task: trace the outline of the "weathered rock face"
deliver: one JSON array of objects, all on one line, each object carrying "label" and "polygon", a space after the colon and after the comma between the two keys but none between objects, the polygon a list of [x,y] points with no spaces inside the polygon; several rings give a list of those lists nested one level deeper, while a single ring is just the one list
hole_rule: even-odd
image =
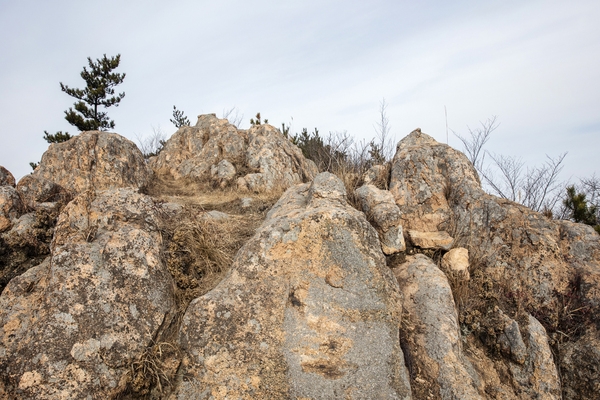
[{"label": "weathered rock face", "polygon": [[420,378],[414,382],[417,387],[412,389],[424,398],[459,399],[480,399],[484,397],[479,388],[479,378],[466,358],[462,355],[459,325],[451,288],[444,274],[428,257],[419,254],[408,258],[407,262],[394,270],[403,294],[403,306],[407,316],[403,333],[406,344],[403,348],[408,351],[407,358],[412,359],[412,372]]},{"label": "weathered rock face", "polygon": [[31,174],[22,178],[17,185],[17,190],[27,207],[31,208],[35,208],[36,204],[48,202],[66,204],[72,199],[72,193],[58,184],[50,180],[45,179],[37,175]]},{"label": "weathered rock face", "polygon": [[372,185],[364,185],[355,191],[356,195],[359,199],[363,210],[366,214],[369,220],[373,221],[374,226],[378,231],[383,252],[388,255],[400,252],[406,249],[400,215],[400,211],[394,202],[394,198],[389,191],[379,189]]},{"label": "weathered rock face", "polygon": [[118,189],[100,192],[95,196],[89,193],[81,194],[66,207],[60,217],[52,245],[50,258],[11,281],[0,297],[0,369],[5,387],[1,389],[11,398],[34,399],[109,398],[123,390],[133,361],[137,361],[152,342],[174,303],[172,280],[161,259],[161,237],[157,226],[155,206],[152,200],[129,189]]},{"label": "weathered rock face", "polygon": [[16,189],[12,186],[4,185],[6,186],[0,186],[0,232],[3,232],[11,228],[14,220],[20,216],[25,210],[20,197]]},{"label": "weathered rock face", "polygon": [[[488,195],[482,190],[475,170],[464,155],[417,130],[400,141],[393,161],[390,188],[400,209],[404,228],[421,232],[447,231],[454,240],[453,247],[461,246],[469,250],[471,280],[465,289],[478,301],[467,302],[459,317],[465,332],[474,332],[475,342],[480,339],[488,346],[503,347],[505,331],[489,322],[497,318],[496,307],[516,320],[527,311],[543,324],[547,333],[537,329],[535,334],[553,343],[560,350],[565,347],[571,354],[582,353],[577,344],[583,334],[592,325],[600,303],[600,238],[591,227],[564,221],[553,221],[518,204]],[[563,395],[567,398],[585,398],[586,379],[580,374],[582,381],[563,382]],[[493,362],[497,375],[502,376],[520,363],[512,361]],[[515,397],[525,383],[516,375],[507,389]],[[557,396],[555,387],[551,385],[545,391],[550,398]],[[537,372],[530,368],[527,373],[528,383]],[[480,354],[476,346],[468,349],[470,354]],[[551,356],[546,367],[540,368],[550,371]],[[491,384],[494,379],[487,375],[485,381]],[[473,315],[479,315],[477,323],[473,323]],[[586,340],[581,346],[593,346]],[[480,367],[486,363],[480,360],[476,362]],[[491,393],[495,390],[489,386],[485,389]],[[522,333],[527,326],[519,324]],[[507,387],[497,389],[504,394]],[[575,373],[569,378],[580,379]],[[562,335],[567,330],[569,339]],[[587,352],[592,359],[594,352]],[[589,361],[581,360],[583,366]]]},{"label": "weathered rock face", "polygon": [[[143,156],[134,143],[117,134],[97,131],[82,132],[81,134],[63,143],[52,144],[42,157],[39,167],[32,173],[32,178],[42,178],[40,183],[36,183],[34,179],[30,181],[34,188],[28,190],[37,194],[46,191],[36,188],[46,185],[45,180],[56,184],[74,194],[81,193],[88,189],[100,190],[125,187],[137,189],[146,186],[152,175],[151,170],[147,167]],[[25,192],[25,185],[19,182],[20,190]]]},{"label": "weathered rock face", "polygon": [[[275,128],[269,125],[254,126],[247,130],[239,130],[225,119],[219,119],[213,114],[199,115],[197,124],[193,127],[185,126],[180,128],[166,143],[163,149],[156,158],[151,161],[152,168],[159,174],[169,174],[175,178],[213,179],[219,184],[232,181],[234,176],[238,176],[238,186],[242,189],[254,191],[268,191],[279,185],[285,187],[311,180],[318,173],[313,162],[305,159],[301,151],[286,138]],[[222,164],[225,159],[228,164]]]},{"label": "weathered rock face", "polygon": [[7,169],[2,166],[0,166],[0,186],[15,186],[15,179],[13,175]]},{"label": "weathered rock face", "polygon": [[215,289],[191,303],[184,317],[180,333],[180,341],[185,354],[181,381],[176,398],[182,399],[211,397],[215,399],[234,398],[258,399],[317,398],[410,398],[410,389],[398,338],[401,309],[401,298],[397,284],[386,265],[374,230],[361,213],[347,205],[343,183],[331,174],[318,174],[313,183],[291,187],[279,200],[256,235],[239,251],[229,275]]}]

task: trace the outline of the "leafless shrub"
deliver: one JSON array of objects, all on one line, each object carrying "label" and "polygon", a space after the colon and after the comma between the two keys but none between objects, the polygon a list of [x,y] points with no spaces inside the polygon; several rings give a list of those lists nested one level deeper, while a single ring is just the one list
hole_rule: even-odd
[{"label": "leafless shrub", "polygon": [[161,130],[160,125],[157,127],[152,126],[153,133],[149,136],[145,137],[141,137],[140,135],[136,134],[136,139],[138,143],[138,147],[146,159],[158,155],[162,149],[166,141],[166,134]]},{"label": "leafless shrub", "polygon": [[469,137],[462,136],[453,131],[453,133],[463,144],[467,156],[477,170],[478,172],[482,169],[485,156],[485,152],[483,148],[489,139],[493,131],[495,131],[499,126],[499,122],[497,122],[497,116],[493,116],[484,122],[480,122],[481,127],[474,129],[467,127],[469,131]]},{"label": "leafless shrub", "polygon": [[240,110],[235,106],[227,110],[224,109],[222,113],[222,118],[224,119],[228,119],[231,124],[235,126],[239,129],[240,125],[243,120],[244,114],[240,114]]},{"label": "leafless shrub", "polygon": [[[493,193],[503,198],[520,203],[535,211],[542,212],[550,210],[556,210],[563,195],[565,184],[559,180],[559,175],[563,167],[563,162],[567,152],[553,158],[547,155],[547,160],[543,165],[523,170],[524,163],[518,158],[499,155],[490,155],[493,163],[485,169],[480,170],[480,174]],[[495,173],[499,172],[499,176]]]},{"label": "leafless shrub", "polygon": [[371,143],[371,158],[379,158],[379,163],[383,163],[391,160],[394,155],[395,147],[395,142],[390,132],[391,128],[387,114],[388,103],[384,99],[380,102],[379,113],[379,118],[374,127],[376,133],[376,137]]},{"label": "leafless shrub", "polygon": [[[525,164],[521,159],[516,157],[493,154],[483,148],[491,135],[498,127],[497,117],[493,116],[481,124],[481,128],[473,129],[469,128],[469,136],[462,136],[453,132],[463,144],[465,153],[477,171],[484,186],[492,193],[500,197],[523,204],[535,211],[543,212],[547,214],[556,213],[560,205],[564,190],[565,184],[559,180],[559,175],[563,167],[563,162],[567,153],[563,153],[554,158],[547,155],[547,160],[543,165],[530,168],[524,168]],[[486,155],[492,162],[486,163]]]}]

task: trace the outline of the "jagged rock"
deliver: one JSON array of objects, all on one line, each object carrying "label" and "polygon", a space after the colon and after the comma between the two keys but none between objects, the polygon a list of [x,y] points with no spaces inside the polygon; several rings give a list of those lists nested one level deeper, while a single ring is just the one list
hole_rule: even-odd
[{"label": "jagged rock", "polygon": [[464,155],[448,146],[439,143],[418,129],[412,132],[398,143],[396,153],[392,162],[390,185],[390,192],[394,195],[397,204],[401,209],[404,229],[431,232],[442,230],[441,225],[449,220],[451,215],[449,200],[453,188],[463,183],[473,186],[479,187],[479,178],[474,168]]},{"label": "jagged rock", "polygon": [[390,171],[383,165],[374,165],[369,168],[363,175],[362,179],[364,185],[376,185],[377,182],[387,182],[389,177],[388,175]]},{"label": "jagged rock", "polygon": [[449,250],[453,244],[454,240],[448,233],[444,231],[424,232],[413,230],[408,230],[407,233],[409,239],[413,245],[422,249],[438,249]]},{"label": "jagged rock", "polygon": [[2,166],[0,166],[0,186],[15,186],[15,179],[13,175],[7,169]]},{"label": "jagged rock", "polygon": [[37,175],[31,174],[24,177],[18,182],[17,189],[28,208],[35,208],[37,204],[50,202],[51,203],[57,203],[66,204],[72,199],[72,195],[64,188],[58,184],[50,180],[45,179]]},{"label": "jagged rock", "polygon": [[375,227],[378,231],[383,252],[388,255],[404,251],[406,248],[401,224],[400,211],[396,205],[393,196],[390,192],[379,189],[372,185],[365,185],[354,191],[360,201],[363,211],[367,214],[367,218],[373,221]]},{"label": "jagged rock", "polygon": [[[132,188],[136,189],[146,186],[152,176],[152,172],[146,165],[143,155],[133,142],[117,134],[97,131],[88,131],[74,137],[66,142],[51,144],[43,156],[38,167],[32,174],[33,178],[42,178],[42,185],[49,181],[60,186],[73,194],[81,193],[89,189],[100,190],[111,188]],[[33,190],[36,194],[40,192]]]},{"label": "jagged rock", "polygon": [[411,360],[413,374],[417,375],[414,381],[418,393],[429,394],[430,398],[453,399],[479,399],[483,398],[478,377],[462,353],[458,321],[452,291],[445,275],[428,257],[420,254],[413,257],[407,257],[407,262],[394,270],[403,294],[403,307],[408,320],[404,322],[406,327],[402,333],[407,344],[403,348],[408,350],[407,358]]},{"label": "jagged rock", "polygon": [[0,296],[0,368],[4,390],[10,397],[27,399],[112,398],[123,390],[134,361],[138,361],[153,342],[162,324],[169,324],[167,314],[174,304],[172,280],[161,259],[161,235],[156,222],[156,208],[152,200],[129,189],[116,189],[96,193],[84,193],[68,204],[60,215],[52,246],[52,255],[44,262],[12,280]]},{"label": "jagged rock", "polygon": [[180,340],[184,355],[182,378],[176,397],[180,399],[211,397],[215,399],[234,398],[254,399],[261,398],[410,398],[410,389],[398,338],[401,309],[401,299],[397,283],[387,267],[374,230],[361,213],[347,205],[343,183],[331,174],[318,174],[312,183],[289,188],[269,213],[266,220],[253,238],[239,251],[229,274],[215,289],[191,303],[183,319]]},{"label": "jagged rock", "polygon": [[454,248],[450,250],[443,256],[442,260],[441,265],[444,270],[457,275],[467,280],[470,278],[469,271],[469,259],[468,250],[464,248],[458,247],[460,248]]},{"label": "jagged rock", "polygon": [[225,186],[229,183],[235,178],[236,172],[235,166],[228,161],[224,159],[219,162],[218,164],[211,166],[211,177],[219,183],[221,187]]},{"label": "jagged rock", "polygon": [[11,228],[14,220],[20,216],[24,211],[24,207],[17,191],[13,186],[6,185],[4,186],[0,186],[0,232],[3,232]]},{"label": "jagged rock", "polygon": [[225,119],[219,119],[213,114],[199,116],[195,127],[181,127],[166,143],[163,149],[151,163],[152,168],[159,174],[168,174],[177,179],[185,177],[200,179],[209,179],[211,175],[211,168],[224,160],[231,164],[239,174],[246,173],[237,179],[237,185],[240,189],[258,192],[271,190],[278,186],[286,187],[311,180],[318,173],[315,164],[311,161],[305,159],[300,149],[294,145],[275,128],[269,125],[254,126],[247,130],[239,130]]},{"label": "jagged rock", "polygon": [[[477,260],[471,267],[471,290],[484,296],[494,295],[486,302],[479,302],[481,309],[464,309],[465,313],[479,312],[483,316],[490,305],[514,304],[536,312],[546,328],[555,330],[563,324],[569,324],[568,309],[564,309],[561,299],[568,298],[584,306],[586,323],[591,324],[594,319],[588,315],[598,315],[600,304],[600,237],[591,227],[564,221],[553,221],[521,205],[486,194],[482,189],[475,169],[463,154],[417,130],[399,142],[392,166],[390,188],[400,209],[405,230],[416,230],[427,232],[445,230],[456,238],[454,245],[468,248],[471,260]],[[568,382],[573,398],[584,398],[586,379],[581,375],[582,382]],[[578,354],[578,336],[570,338],[569,349]],[[506,361],[494,364],[501,377],[508,368]],[[477,322],[485,332],[488,321],[483,318]],[[583,342],[581,346],[594,346],[598,343]],[[569,378],[578,379],[578,374],[572,374]]]},{"label": "jagged rock", "polygon": [[[527,398],[554,399],[562,399],[560,381],[548,340],[544,327],[533,317],[529,314],[528,319],[528,324],[526,328],[528,342],[526,358],[523,365],[517,364],[510,364],[510,368],[515,385],[518,393]],[[508,333],[516,338],[520,338],[518,326],[513,333]],[[512,324],[506,327],[514,331]],[[525,347],[524,343],[518,346]]]},{"label": "jagged rock", "polygon": [[560,346],[560,368],[562,376],[563,394],[563,399],[592,399],[597,397],[600,392],[600,381],[598,378],[600,375],[600,333],[595,326],[591,326],[583,336],[576,341],[568,341]]}]

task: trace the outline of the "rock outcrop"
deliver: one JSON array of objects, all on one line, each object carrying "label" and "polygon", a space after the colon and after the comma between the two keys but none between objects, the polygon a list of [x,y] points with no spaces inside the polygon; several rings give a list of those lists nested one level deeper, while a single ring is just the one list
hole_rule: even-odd
[{"label": "rock outcrop", "polygon": [[156,209],[152,200],[129,189],[115,189],[94,194],[86,193],[79,196],[66,207],[60,217],[52,245],[52,256],[11,281],[0,297],[0,368],[4,392],[11,398],[34,399],[110,398],[123,390],[134,361],[138,361],[150,345],[173,307],[173,282],[161,259],[161,237],[156,220]]},{"label": "rock outcrop", "polygon": [[[475,169],[463,154],[417,130],[398,143],[392,167],[390,189],[401,212],[403,226],[411,236],[411,230],[422,232],[448,232],[454,240],[451,246],[468,248],[470,281],[456,284],[453,295],[460,297],[459,320],[468,344],[465,353],[482,376],[488,393],[500,393],[507,398],[527,397],[537,390],[549,398],[560,396],[554,362],[548,350],[548,342],[555,347],[555,351],[580,354],[578,342],[584,347],[594,347],[587,332],[594,326],[600,303],[600,237],[591,227],[566,221],[553,221],[518,204],[486,194],[482,189]],[[530,340],[529,349],[545,349],[543,356],[528,354],[523,361],[513,356],[501,362],[484,361],[478,345],[494,352],[506,346],[506,326],[501,317],[505,314],[519,321],[518,328]],[[562,386],[562,394],[568,398],[588,398],[592,393],[589,389],[589,375],[572,373]],[[597,351],[587,351],[582,364],[595,362]],[[510,378],[494,379],[493,374]],[[552,381],[542,385],[543,378]],[[537,320],[545,326],[541,330]]]},{"label": "rock outcrop", "polygon": [[394,201],[394,198],[389,191],[379,189],[372,185],[364,185],[355,191],[356,195],[360,201],[362,209],[378,231],[383,252],[387,255],[398,253],[406,249],[400,215],[400,211]]},{"label": "rock outcrop", "polygon": [[484,398],[479,378],[462,352],[459,324],[451,288],[445,275],[428,257],[419,254],[408,259],[406,263],[396,268],[395,273],[403,293],[403,305],[408,321],[404,322],[403,338],[413,374],[418,375],[419,379],[414,381],[415,387],[413,388],[420,398],[462,399],[466,400]]},{"label": "rock outcrop", "polygon": [[180,399],[210,397],[215,399],[234,398],[261,399],[314,398],[389,398],[410,399],[410,389],[398,338],[401,310],[401,295],[393,276],[386,266],[375,231],[361,214],[347,204],[343,183],[330,173],[321,173],[312,183],[291,187],[273,208],[259,231],[239,252],[230,273],[215,289],[191,303],[184,317],[180,337],[185,356],[181,383],[176,397]]},{"label": "rock outcrop", "polygon": [[13,186],[6,185],[4,186],[0,186],[0,232],[3,232],[11,228],[13,223],[24,211],[24,207],[20,197],[17,191]]},{"label": "rock outcrop", "polygon": [[51,186],[54,184],[74,195],[81,193],[89,189],[98,190],[113,188],[132,188],[136,189],[146,186],[152,177],[152,172],[146,165],[143,155],[134,143],[117,134],[97,131],[88,131],[74,137],[66,142],[51,144],[43,156],[38,167],[30,176],[26,177],[19,182],[19,190],[29,198],[43,197],[42,201],[51,201],[45,197],[56,194],[59,189]]},{"label": "rock outcrop", "polygon": [[[474,168],[464,155],[416,129],[400,142],[392,164],[373,167],[363,178],[369,183],[352,193],[357,208],[350,206],[343,181],[329,173],[316,174],[316,169],[286,137],[268,124],[242,130],[212,115],[202,115],[194,127],[181,127],[148,165],[132,142],[112,133],[86,132],[64,143],[51,145],[38,168],[15,185],[13,176],[0,166],[0,399],[114,399],[119,398],[206,399],[531,399],[590,399],[599,397],[600,236],[590,226],[549,219],[518,204],[484,193]],[[201,199],[188,185],[214,191]],[[139,193],[155,173],[160,176],[144,193]],[[234,193],[228,186],[258,194]],[[275,204],[279,188],[288,188]]]},{"label": "rock outcrop", "polygon": [[317,174],[317,168],[313,162],[304,158],[300,149],[293,144],[275,128],[269,125],[256,125],[247,130],[239,130],[225,119],[219,119],[213,114],[199,116],[196,126],[183,126],[167,141],[159,155],[152,160],[150,165],[159,175],[169,174],[175,179],[188,178],[203,180],[212,180],[219,185],[226,185],[237,178],[238,188],[258,192],[272,190],[278,186],[286,188],[292,185],[309,181]]},{"label": "rock outcrop", "polygon": [[15,179],[13,175],[7,169],[2,166],[0,166],[0,186],[15,186]]}]

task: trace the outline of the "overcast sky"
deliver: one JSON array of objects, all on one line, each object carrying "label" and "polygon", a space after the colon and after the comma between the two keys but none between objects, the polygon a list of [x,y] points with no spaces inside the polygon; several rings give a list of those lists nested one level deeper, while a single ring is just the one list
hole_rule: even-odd
[{"label": "overcast sky", "polygon": [[[78,132],[64,120],[64,113],[75,101],[60,90],[59,82],[83,89],[84,83],[79,75],[87,59],[121,54],[120,72],[128,74],[120,88],[126,95],[120,106],[107,111],[116,124],[114,131],[135,141],[159,128],[169,136],[177,130],[170,122],[173,104],[186,113],[194,125],[198,114],[215,113],[220,117],[225,109],[235,107],[245,116],[241,128],[249,127],[249,119],[259,112],[275,126],[292,122],[292,132],[318,127],[320,132],[346,131],[358,140],[372,138],[380,101],[385,98],[393,134],[398,141],[417,126],[441,142],[446,142],[445,106],[450,128],[463,134],[494,114],[501,123],[487,146],[491,152],[521,157],[531,166],[567,151],[563,179],[576,180],[600,171],[598,157],[600,139],[600,1],[399,1],[326,1],[148,1],[0,1],[0,162],[18,178],[30,172],[29,161],[38,161],[48,145],[43,139],[43,130]],[[450,134],[449,144],[461,150],[460,142]]]}]

